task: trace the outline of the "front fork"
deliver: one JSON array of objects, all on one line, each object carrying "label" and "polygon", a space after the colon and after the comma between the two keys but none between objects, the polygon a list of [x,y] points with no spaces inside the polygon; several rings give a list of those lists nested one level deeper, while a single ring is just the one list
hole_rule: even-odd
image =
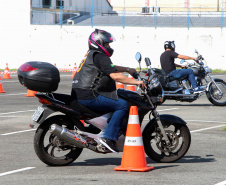
[{"label": "front fork", "polygon": [[221,96],[223,94],[221,90],[218,86],[215,81],[211,76],[212,75],[207,74],[208,76],[217,88],[219,91]]},{"label": "front fork", "polygon": [[167,136],[164,128],[163,127],[162,123],[160,119],[159,113],[155,110],[154,109],[152,113],[156,120],[160,130],[167,145],[170,145],[171,144]]}]

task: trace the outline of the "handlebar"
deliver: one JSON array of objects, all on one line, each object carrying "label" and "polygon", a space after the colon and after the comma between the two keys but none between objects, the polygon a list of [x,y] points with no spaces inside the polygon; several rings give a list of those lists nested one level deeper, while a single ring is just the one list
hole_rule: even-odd
[{"label": "handlebar", "polygon": [[[138,81],[142,81],[141,77],[140,77],[139,73],[136,72],[132,74],[132,76],[134,79],[138,79]],[[142,89],[142,85],[137,86]]]}]

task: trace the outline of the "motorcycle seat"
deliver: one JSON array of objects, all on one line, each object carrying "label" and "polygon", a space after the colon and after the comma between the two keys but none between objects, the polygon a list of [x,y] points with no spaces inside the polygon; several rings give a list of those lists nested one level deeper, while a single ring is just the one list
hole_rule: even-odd
[{"label": "motorcycle seat", "polygon": [[52,93],[52,94],[54,98],[55,99],[64,103],[65,103],[65,105],[72,108],[72,109],[77,111],[83,114],[89,114],[94,116],[95,117],[101,116],[103,114],[98,112],[97,112],[90,109],[79,103],[78,102],[77,100],[70,95],[63,94],[57,93]]},{"label": "motorcycle seat", "polygon": [[181,80],[188,78],[186,77],[179,78],[175,78],[171,76],[166,75],[168,76],[166,77],[168,80],[168,82],[172,82],[171,81],[182,79]]}]

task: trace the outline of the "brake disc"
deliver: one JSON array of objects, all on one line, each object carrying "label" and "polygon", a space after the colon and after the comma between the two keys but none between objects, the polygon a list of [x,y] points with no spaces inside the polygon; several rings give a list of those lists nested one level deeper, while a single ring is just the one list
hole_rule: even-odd
[{"label": "brake disc", "polygon": [[171,152],[176,149],[179,144],[179,140],[178,135],[174,132],[170,130],[167,130],[165,131],[168,138],[170,142],[170,143],[168,146],[166,143],[162,135],[163,134],[157,134],[156,138],[157,137],[158,137],[156,145],[159,150],[163,152]]}]

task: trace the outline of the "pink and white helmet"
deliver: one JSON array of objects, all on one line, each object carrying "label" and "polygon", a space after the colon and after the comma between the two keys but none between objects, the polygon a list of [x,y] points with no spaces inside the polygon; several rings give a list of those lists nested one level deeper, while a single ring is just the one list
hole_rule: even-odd
[{"label": "pink and white helmet", "polygon": [[95,31],[91,33],[91,34],[88,41],[89,49],[92,50],[96,50],[106,54],[109,57],[111,57],[114,51],[113,49],[109,47],[105,47],[104,44],[106,43],[110,43],[114,41],[115,41],[114,37],[109,33],[103,30],[94,29],[96,30]]}]

